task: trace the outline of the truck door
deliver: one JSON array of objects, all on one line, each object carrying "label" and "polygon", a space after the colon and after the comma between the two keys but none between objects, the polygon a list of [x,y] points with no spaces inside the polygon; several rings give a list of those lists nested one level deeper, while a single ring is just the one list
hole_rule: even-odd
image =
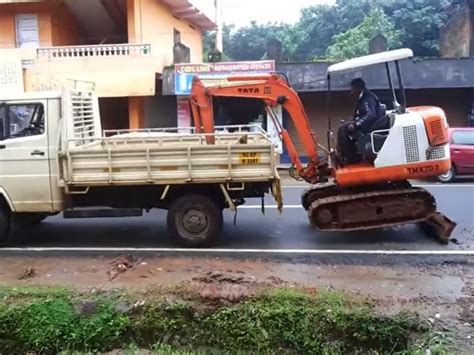
[{"label": "truck door", "polygon": [[452,141],[453,147],[452,152],[453,156],[452,158],[456,165],[458,175],[459,174],[469,175],[474,174],[474,130],[467,129],[463,130],[454,130],[452,134]]},{"label": "truck door", "polygon": [[47,100],[5,102],[0,104],[0,185],[5,191],[12,202],[16,212],[50,212],[52,207],[49,164],[48,141],[45,126],[47,122],[45,115],[47,111]]}]

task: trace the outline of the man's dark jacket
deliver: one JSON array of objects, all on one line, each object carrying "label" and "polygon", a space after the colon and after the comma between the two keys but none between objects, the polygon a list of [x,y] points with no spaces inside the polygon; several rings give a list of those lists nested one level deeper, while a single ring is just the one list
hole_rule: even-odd
[{"label": "man's dark jacket", "polygon": [[360,133],[365,134],[369,133],[370,128],[377,119],[380,118],[381,111],[380,108],[380,102],[376,95],[369,90],[365,89],[362,94],[359,100],[354,116],[355,125],[356,131]]}]

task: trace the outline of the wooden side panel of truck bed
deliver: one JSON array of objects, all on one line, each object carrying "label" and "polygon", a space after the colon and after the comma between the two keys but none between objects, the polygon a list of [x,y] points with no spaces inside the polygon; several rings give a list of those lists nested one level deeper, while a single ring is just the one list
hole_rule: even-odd
[{"label": "wooden side panel of truck bed", "polygon": [[216,144],[208,145],[203,135],[193,134],[146,135],[142,136],[131,134],[98,139],[93,142],[77,146],[72,144],[61,155],[61,165],[63,182],[70,186],[136,185],[151,184],[212,183],[235,182],[248,182],[269,181],[275,178],[277,154],[271,141],[262,133],[243,133],[216,133]]}]

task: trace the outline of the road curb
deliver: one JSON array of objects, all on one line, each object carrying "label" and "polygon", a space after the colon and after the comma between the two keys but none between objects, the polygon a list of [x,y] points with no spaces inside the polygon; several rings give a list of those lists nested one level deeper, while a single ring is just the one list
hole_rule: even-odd
[{"label": "road curb", "polygon": [[0,256],[5,257],[41,257],[70,258],[75,257],[80,258],[113,257],[120,255],[128,254],[139,257],[157,258],[161,257],[180,258],[207,258],[269,261],[287,263],[346,265],[382,265],[393,266],[398,265],[402,266],[409,265],[423,266],[462,265],[474,265],[474,251],[450,250],[427,250],[423,251],[389,250],[296,250],[224,249],[185,249],[163,248],[6,248],[0,250]]}]

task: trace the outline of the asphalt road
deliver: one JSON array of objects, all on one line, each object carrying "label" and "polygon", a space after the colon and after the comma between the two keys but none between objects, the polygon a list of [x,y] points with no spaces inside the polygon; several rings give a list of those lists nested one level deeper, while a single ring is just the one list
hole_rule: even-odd
[{"label": "asphalt road", "polygon": [[[410,226],[365,232],[341,233],[318,233],[310,227],[305,211],[299,206],[300,196],[305,186],[284,187],[284,202],[286,207],[281,215],[276,211],[274,202],[271,197],[267,198],[265,216],[260,212],[260,200],[249,200],[246,205],[239,209],[234,226],[234,214],[229,212],[225,213],[225,227],[216,248],[231,249],[291,249],[312,250],[316,249],[337,250],[443,250],[451,251],[474,250],[474,185],[469,183],[442,185],[435,184],[424,186],[437,198],[439,210],[459,224],[452,236],[460,242],[443,245],[425,236],[416,226]],[[14,235],[13,246],[21,248],[34,247],[55,247],[66,248],[89,247],[96,248],[105,247],[138,248],[173,248],[177,245],[169,238],[166,229],[166,211],[153,211],[139,218],[68,220],[57,217],[50,217],[40,225],[35,227],[16,231]]]}]

